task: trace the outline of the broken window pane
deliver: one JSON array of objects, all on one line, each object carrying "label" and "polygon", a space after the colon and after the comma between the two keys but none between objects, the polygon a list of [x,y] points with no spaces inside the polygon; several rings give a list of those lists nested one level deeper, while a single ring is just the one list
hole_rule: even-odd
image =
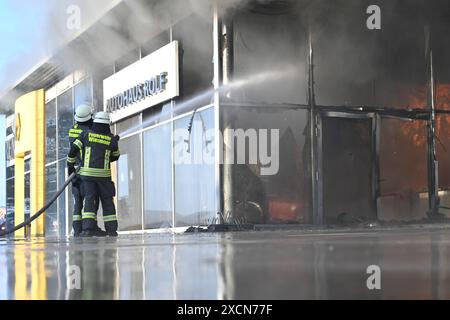
[{"label": "broken window pane", "polygon": [[[244,154],[239,146],[238,138],[235,138],[235,155],[230,159],[229,155],[224,154],[225,172],[230,161],[234,163],[230,167],[232,171],[231,175],[235,216],[232,218],[251,223],[308,223],[312,222],[311,195],[310,153],[308,138],[308,127],[309,111],[302,109],[294,109],[275,107],[237,107],[223,105],[224,128],[236,130],[242,129],[247,135]],[[228,183],[225,179],[224,193],[225,203],[228,196],[226,191]],[[237,158],[245,156],[245,162],[240,164]],[[224,140],[227,141],[227,133],[223,132]],[[224,210],[232,210],[230,207]]]},{"label": "broken window pane", "polygon": [[409,121],[395,119],[383,118],[381,122],[380,153],[380,196],[378,204],[378,216],[380,220],[414,220],[424,218],[428,208],[427,181],[427,157],[426,134],[426,122],[421,120]]}]

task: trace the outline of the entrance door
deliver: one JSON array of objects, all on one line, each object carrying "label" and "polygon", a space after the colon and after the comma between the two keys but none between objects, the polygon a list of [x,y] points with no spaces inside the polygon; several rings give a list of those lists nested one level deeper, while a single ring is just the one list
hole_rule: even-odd
[{"label": "entrance door", "polygon": [[374,191],[375,173],[374,169],[375,161],[375,141],[373,128],[374,122],[372,117],[354,117],[328,116],[324,115],[321,120],[322,134],[321,138],[322,164],[322,210],[323,224],[338,224],[372,220],[376,219],[376,197]]}]

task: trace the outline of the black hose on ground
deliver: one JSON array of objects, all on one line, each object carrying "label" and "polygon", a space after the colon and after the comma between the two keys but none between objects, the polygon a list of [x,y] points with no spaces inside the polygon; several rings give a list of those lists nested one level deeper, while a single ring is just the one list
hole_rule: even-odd
[{"label": "black hose on ground", "polygon": [[16,226],[12,229],[5,232],[0,232],[0,237],[2,237],[12,233],[30,224],[36,219],[52,205],[65,189],[76,176],[78,174],[75,172],[73,172],[61,187],[46,204],[44,207],[43,207],[27,220],[20,224]]}]

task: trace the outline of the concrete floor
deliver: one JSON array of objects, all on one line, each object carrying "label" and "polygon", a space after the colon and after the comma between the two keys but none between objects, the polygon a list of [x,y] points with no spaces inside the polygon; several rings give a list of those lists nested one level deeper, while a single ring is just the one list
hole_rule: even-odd
[{"label": "concrete floor", "polygon": [[[424,299],[450,299],[450,228],[426,227],[390,230],[341,232],[336,230],[324,232],[286,231],[263,231],[220,233],[121,235],[118,239],[68,239],[0,240],[0,299],[341,299],[396,299],[401,298]],[[367,281],[371,274],[367,274],[367,268],[372,265],[378,266],[381,273],[381,289],[368,290]],[[373,275],[369,282],[375,284]]]}]

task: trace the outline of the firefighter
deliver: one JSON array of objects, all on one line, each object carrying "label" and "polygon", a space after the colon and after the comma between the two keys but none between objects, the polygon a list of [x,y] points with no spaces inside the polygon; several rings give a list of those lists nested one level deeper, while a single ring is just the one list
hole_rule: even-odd
[{"label": "firefighter", "polygon": [[112,134],[110,130],[110,120],[109,113],[105,112],[98,112],[94,118],[92,127],[90,130],[82,132],[72,145],[68,157],[68,166],[73,166],[73,160],[81,153],[81,165],[79,173],[83,185],[84,205],[82,213],[82,236],[88,237],[92,236],[96,236],[95,230],[97,209],[96,200],[99,196],[102,205],[105,228],[107,236],[117,236],[117,220],[115,206],[113,200],[115,193],[115,186],[111,179],[111,174],[110,163],[118,160],[120,153],[118,147],[118,143],[119,137]]},{"label": "firefighter", "polygon": [[[76,108],[75,117],[76,124],[69,130],[69,141],[71,146],[82,132],[90,129],[92,125],[92,107],[86,104],[81,104]],[[74,237],[79,237],[82,231],[82,211],[83,205],[82,184],[80,178],[77,176],[72,183],[72,193],[74,201],[73,218],[73,222],[72,224],[74,233]],[[104,236],[107,234],[96,225],[95,230],[98,236]],[[78,156],[73,164],[79,166],[81,162],[80,156]],[[69,166],[69,175],[73,173],[74,169],[74,166]],[[98,199],[96,199],[97,208],[98,206]]]}]

